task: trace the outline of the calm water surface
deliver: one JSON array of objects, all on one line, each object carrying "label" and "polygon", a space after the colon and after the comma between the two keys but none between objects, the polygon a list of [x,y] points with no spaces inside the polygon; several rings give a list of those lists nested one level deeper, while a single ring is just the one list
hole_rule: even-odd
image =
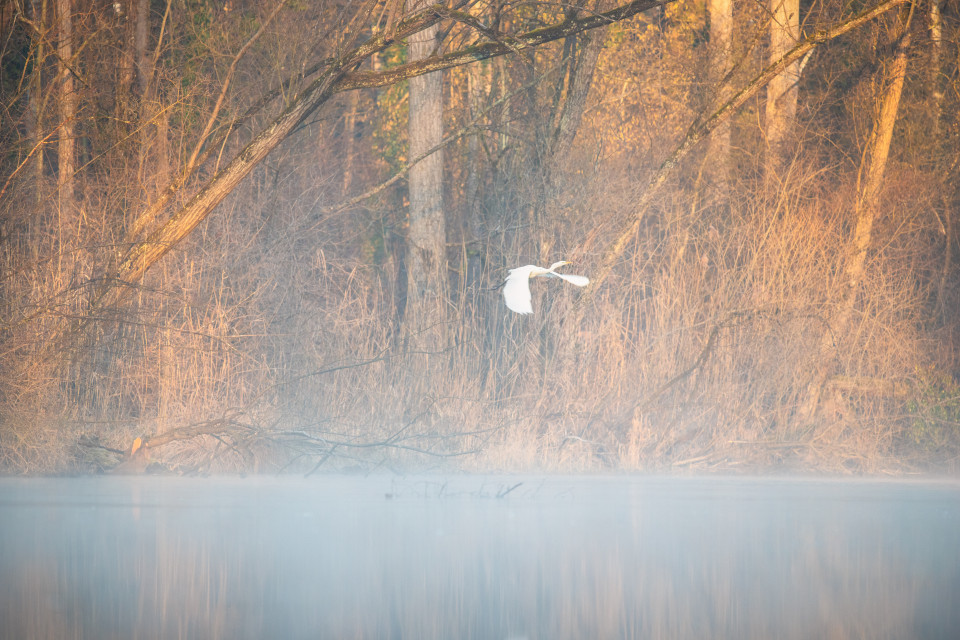
[{"label": "calm water surface", "polygon": [[286,638],[496,639],[715,638],[960,638],[960,483],[637,477],[457,477],[445,478],[182,479],[163,478],[0,479],[0,637],[21,639]]}]

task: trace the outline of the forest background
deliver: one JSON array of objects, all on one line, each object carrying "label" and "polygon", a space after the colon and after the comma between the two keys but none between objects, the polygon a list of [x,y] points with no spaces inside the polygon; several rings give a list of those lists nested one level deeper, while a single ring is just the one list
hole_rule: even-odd
[{"label": "forest background", "polygon": [[[957,471],[960,455],[960,72],[960,12],[956,1],[724,0],[529,2],[463,0],[438,6],[414,0],[2,0],[0,14],[0,472],[35,473],[148,469],[187,472],[412,469],[531,470],[670,469],[864,472]],[[533,280],[533,316],[507,311],[497,288],[511,267],[563,260],[593,281],[583,290],[550,280]]]}]

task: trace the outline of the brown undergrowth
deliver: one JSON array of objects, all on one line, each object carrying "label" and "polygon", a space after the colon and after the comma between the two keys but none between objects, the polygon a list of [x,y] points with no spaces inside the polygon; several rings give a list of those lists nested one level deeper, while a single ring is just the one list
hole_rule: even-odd
[{"label": "brown undergrowth", "polygon": [[[112,467],[92,451],[111,451],[116,464],[127,458],[134,438],[143,437],[145,456],[162,470],[197,471],[313,472],[327,469],[612,470],[739,470],[776,469],[879,473],[954,467],[959,446],[957,384],[940,373],[949,362],[923,329],[940,284],[935,256],[924,252],[924,217],[902,202],[873,261],[858,303],[858,320],[848,334],[835,336],[837,371],[817,422],[804,424],[795,418],[840,284],[836,266],[846,246],[849,194],[824,188],[820,194],[781,192],[719,205],[697,203],[697,193],[676,191],[649,212],[629,254],[606,285],[577,307],[579,291],[555,281],[533,281],[535,315],[523,318],[504,309],[495,287],[505,266],[525,260],[487,253],[482,286],[460,291],[441,327],[445,345],[411,351],[396,328],[396,293],[389,259],[377,267],[351,258],[372,233],[356,213],[357,237],[341,246],[316,241],[297,215],[274,213],[259,242],[251,243],[247,234],[259,218],[238,208],[212,222],[191,245],[146,280],[122,323],[104,322],[85,348],[42,365],[43,341],[35,320],[5,347],[18,365],[6,369],[0,461],[7,472],[97,471]],[[610,219],[607,178],[547,213],[555,223],[552,255],[576,258],[575,271],[589,274],[603,232],[573,209]],[[595,242],[574,248],[578,235]]]},{"label": "brown undergrowth", "polygon": [[[171,30],[185,39],[157,48],[151,91],[142,96],[115,82],[112,42],[134,42],[107,4],[91,8],[90,45],[74,69],[82,75],[78,134],[88,146],[72,202],[58,188],[52,140],[35,156],[32,135],[54,135],[54,108],[34,120],[23,87],[51,79],[21,60],[21,80],[0,86],[8,113],[0,132],[11,144],[0,202],[0,473],[45,473],[118,471],[312,473],[329,470],[798,471],[869,473],[957,470],[960,457],[960,282],[958,278],[957,181],[957,70],[947,54],[933,60],[929,37],[919,26],[870,240],[848,320],[844,270],[855,233],[859,169],[876,115],[878,73],[888,53],[878,35],[835,40],[806,59],[791,150],[780,164],[771,162],[763,135],[761,91],[730,118],[727,157],[694,147],[654,194],[645,187],[709,105],[723,95],[708,77],[703,5],[685,1],[610,27],[595,70],[577,66],[585,57],[575,39],[445,72],[444,157],[448,289],[433,325],[412,329],[404,322],[407,273],[407,90],[401,85],[337,96],[280,144],[201,224],[134,283],[121,283],[126,296],[110,309],[93,304],[144,214],[158,225],[228,162],[301,89],[296,76],[266,92],[264,70],[312,69],[319,53],[302,42],[335,43],[334,5],[290,5],[250,50],[245,47],[258,2],[211,20],[206,4],[171,4]],[[532,282],[534,315],[521,317],[504,308],[498,289],[510,267],[569,259],[571,273],[596,274],[613,240],[636,219],[640,223],[603,285],[582,290],[543,278]],[[752,7],[740,9],[731,91],[763,71],[765,38]],[[575,138],[555,149],[579,73],[595,73]],[[151,208],[172,176],[188,165],[195,146],[203,159],[165,207]],[[847,10],[845,4],[810,9],[808,34]],[[50,51],[19,23],[3,23],[29,52]],[[404,52],[394,47],[369,63],[378,69],[398,63]],[[223,125],[223,136],[200,145],[205,126]],[[512,19],[537,21],[521,5]],[[236,73],[226,97],[220,80]]]}]

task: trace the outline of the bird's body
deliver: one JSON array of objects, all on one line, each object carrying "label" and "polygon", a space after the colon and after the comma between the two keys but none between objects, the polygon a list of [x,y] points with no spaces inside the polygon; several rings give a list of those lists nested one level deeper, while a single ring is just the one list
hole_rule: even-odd
[{"label": "bird's body", "polygon": [[580,287],[586,286],[589,282],[588,277],[577,275],[556,273],[555,270],[559,267],[570,263],[566,261],[559,261],[547,268],[540,267],[535,265],[528,265],[510,270],[504,284],[503,293],[505,302],[508,308],[517,313],[524,314],[533,314],[532,303],[532,298],[529,286],[530,279],[541,276],[560,278],[570,283]]}]

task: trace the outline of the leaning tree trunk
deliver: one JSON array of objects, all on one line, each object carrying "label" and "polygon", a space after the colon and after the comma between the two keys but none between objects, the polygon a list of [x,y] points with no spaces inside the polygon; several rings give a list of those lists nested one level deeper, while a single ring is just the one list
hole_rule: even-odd
[{"label": "leaning tree trunk", "polygon": [[834,369],[838,344],[855,333],[850,325],[857,300],[866,271],[866,257],[872,241],[872,234],[879,207],[884,174],[889,153],[905,76],[910,38],[909,26],[914,7],[913,3],[908,7],[901,8],[891,39],[899,42],[892,59],[884,67],[879,82],[880,95],[872,129],[859,168],[855,213],[856,223],[854,233],[843,269],[844,281],[839,303],[828,323],[816,353],[814,380],[808,387],[799,415],[802,423],[810,422],[818,413],[824,389]]}]

